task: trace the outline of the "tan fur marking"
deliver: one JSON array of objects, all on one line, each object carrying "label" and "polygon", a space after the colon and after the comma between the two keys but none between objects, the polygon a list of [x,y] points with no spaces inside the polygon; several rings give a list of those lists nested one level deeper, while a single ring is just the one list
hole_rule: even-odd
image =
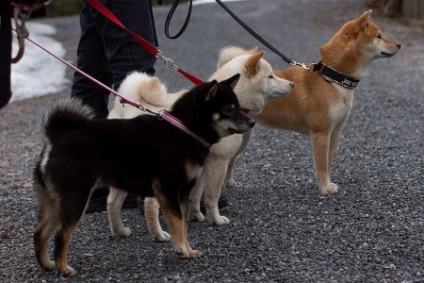
[{"label": "tan fur marking", "polygon": [[245,66],[248,78],[254,76],[258,72],[260,64],[259,63],[260,59],[262,58],[265,53],[264,51],[260,51],[253,55],[246,61]]},{"label": "tan fur marking", "polygon": [[78,222],[76,223],[70,227],[63,227],[63,244],[61,252],[56,260],[56,265],[58,270],[62,275],[67,276],[72,276],[76,274],[76,273],[75,269],[68,265],[68,260],[67,256],[70,242],[72,237],[73,232],[75,229]]}]

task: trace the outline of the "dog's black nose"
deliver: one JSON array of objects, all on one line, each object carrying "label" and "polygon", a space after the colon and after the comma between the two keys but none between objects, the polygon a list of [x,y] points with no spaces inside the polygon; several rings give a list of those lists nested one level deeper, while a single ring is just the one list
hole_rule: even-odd
[{"label": "dog's black nose", "polygon": [[248,123],[249,127],[253,128],[255,124],[255,121],[253,119],[249,119]]}]

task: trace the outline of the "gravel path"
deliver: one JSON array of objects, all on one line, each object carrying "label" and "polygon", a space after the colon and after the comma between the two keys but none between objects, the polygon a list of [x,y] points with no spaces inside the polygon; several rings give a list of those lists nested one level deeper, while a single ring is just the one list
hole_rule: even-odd
[{"label": "gravel path", "polygon": [[[182,260],[174,254],[169,243],[154,243],[149,236],[144,220],[137,209],[125,210],[123,217],[134,233],[130,238],[111,238],[105,212],[86,215],[74,235],[69,254],[70,262],[80,272],[72,279],[62,278],[55,272],[41,272],[35,260],[32,244],[32,233],[36,220],[36,206],[32,189],[31,174],[34,161],[42,146],[41,119],[44,112],[58,99],[69,95],[69,91],[13,103],[0,111],[0,282],[424,282],[424,162],[424,126],[424,29],[419,25],[411,25],[381,17],[377,11],[373,18],[384,30],[403,44],[401,51],[393,58],[374,62],[367,77],[359,85],[351,115],[343,132],[342,142],[332,172],[332,179],[343,188],[336,196],[322,197],[314,183],[309,137],[293,133],[273,130],[257,126],[251,143],[238,162],[235,174],[239,187],[225,191],[230,205],[222,212],[232,220],[229,226],[212,227],[205,223],[189,223],[189,242],[205,254],[199,260]],[[317,59],[318,49],[344,22],[360,15],[366,8],[363,1],[351,0],[300,1],[296,0],[256,0],[228,4],[234,11],[281,51],[299,61],[311,62]],[[219,49],[227,45],[261,46],[215,4],[194,7],[191,23],[182,38],[172,41],[163,38],[163,24],[169,7],[156,7],[155,12],[162,51],[180,66],[206,79],[215,67]],[[55,25],[59,31],[57,38],[63,41],[68,51],[67,59],[73,61],[78,34],[78,17],[39,20]],[[172,90],[191,86],[178,74],[158,63],[158,74]],[[267,52],[266,58],[277,68],[287,67],[275,54]],[[182,21],[182,6],[172,24],[176,28]]]}]

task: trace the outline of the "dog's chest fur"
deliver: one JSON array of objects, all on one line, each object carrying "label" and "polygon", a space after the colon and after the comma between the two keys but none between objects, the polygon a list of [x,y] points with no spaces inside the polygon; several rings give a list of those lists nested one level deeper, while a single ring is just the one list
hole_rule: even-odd
[{"label": "dog's chest fur", "polygon": [[330,105],[329,111],[330,119],[335,125],[340,123],[344,123],[347,118],[348,118],[350,111],[352,107],[354,93],[354,89],[348,89],[344,87],[334,84],[334,86],[337,91],[338,97]]},{"label": "dog's chest fur", "polygon": [[218,143],[214,144],[211,148],[208,158],[232,158],[237,152],[241,146],[243,141],[243,135],[241,134],[235,134],[224,138]]}]

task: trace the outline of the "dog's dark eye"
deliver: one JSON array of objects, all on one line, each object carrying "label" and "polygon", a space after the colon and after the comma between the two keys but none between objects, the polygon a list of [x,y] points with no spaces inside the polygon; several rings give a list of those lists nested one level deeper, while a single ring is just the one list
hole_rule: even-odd
[{"label": "dog's dark eye", "polygon": [[227,105],[223,107],[222,112],[225,115],[230,115],[234,112],[235,108],[235,106],[233,105]]},{"label": "dog's dark eye", "polygon": [[272,74],[268,76],[269,79],[273,79],[274,77],[274,75]]},{"label": "dog's dark eye", "polygon": [[377,37],[378,39],[382,39],[382,34],[378,34]]}]

